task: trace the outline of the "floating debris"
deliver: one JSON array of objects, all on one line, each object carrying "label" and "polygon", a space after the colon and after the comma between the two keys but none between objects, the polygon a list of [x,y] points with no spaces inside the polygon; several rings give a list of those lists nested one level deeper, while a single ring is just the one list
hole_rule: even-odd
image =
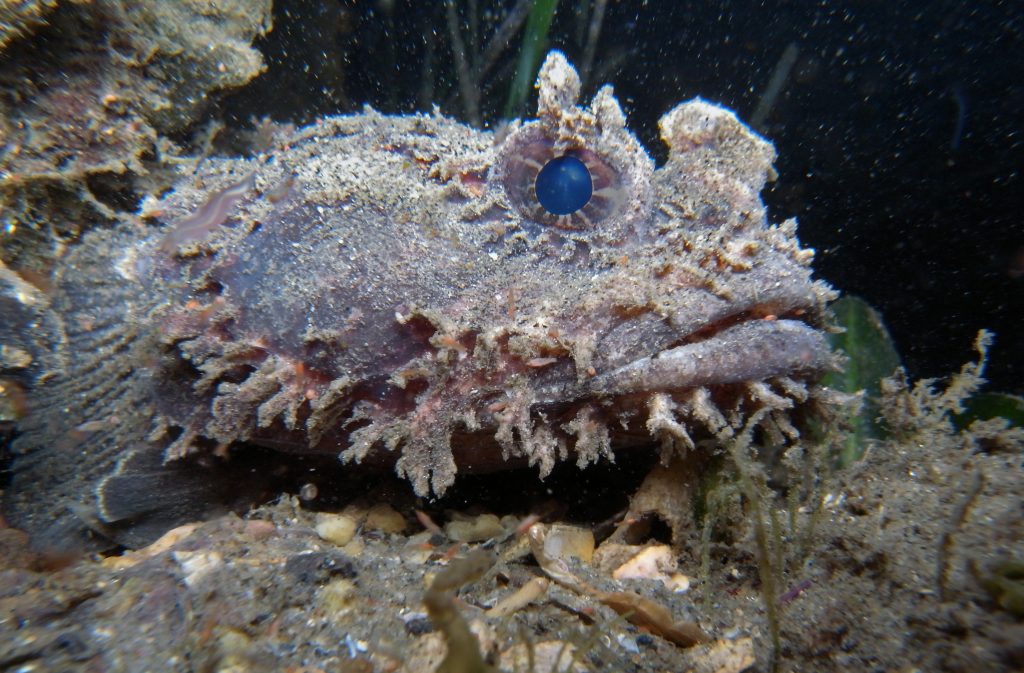
[{"label": "floating debris", "polygon": [[667,607],[631,591],[602,591],[583,582],[573,574],[563,560],[551,557],[547,553],[545,543],[548,531],[542,524],[536,524],[530,528],[528,534],[533,555],[544,571],[552,580],[582,595],[592,597],[611,608],[630,622],[642,627],[680,647],[689,647],[709,640],[703,630],[695,623],[675,621]]}]

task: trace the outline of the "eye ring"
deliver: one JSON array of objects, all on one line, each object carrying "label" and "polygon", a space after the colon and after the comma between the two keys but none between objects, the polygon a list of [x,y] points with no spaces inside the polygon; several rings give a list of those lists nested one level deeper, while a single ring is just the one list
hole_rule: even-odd
[{"label": "eye ring", "polygon": [[[498,164],[498,178],[514,207],[528,220],[547,226],[566,231],[583,233],[593,231],[610,219],[623,217],[632,182],[623,172],[597,152],[586,147],[579,147],[556,151],[555,144],[540,125],[528,125],[519,130],[515,137],[507,140]],[[548,186],[540,176],[553,163],[566,158],[590,177],[589,194],[565,194],[566,187],[556,180]],[[556,193],[555,201],[565,197],[564,203],[554,204],[544,193],[546,187]],[[537,194],[539,180],[542,194]]]},{"label": "eye ring", "polygon": [[[514,211],[518,213],[524,230],[539,236],[538,226],[560,232],[562,237],[589,244],[618,245],[628,239],[644,238],[648,233],[645,220],[649,208],[653,163],[633,136],[624,130],[599,133],[580,133],[575,138],[556,141],[550,124],[537,121],[527,123],[512,131],[501,145],[488,181],[501,187]],[[537,188],[540,175],[552,162],[571,156],[571,163],[579,162],[590,177],[590,194],[569,192],[567,201],[560,205],[552,202],[544,193],[545,180],[540,180],[540,195]],[[565,197],[565,186],[556,180],[552,186]]]}]

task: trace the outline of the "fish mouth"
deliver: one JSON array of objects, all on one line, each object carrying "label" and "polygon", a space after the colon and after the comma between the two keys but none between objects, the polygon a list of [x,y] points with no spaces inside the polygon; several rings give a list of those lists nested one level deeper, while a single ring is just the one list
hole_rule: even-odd
[{"label": "fish mouth", "polygon": [[728,325],[698,339],[687,339],[684,343],[632,361],[627,364],[597,375],[588,382],[587,388],[592,394],[615,396],[643,392],[660,392],[764,380],[780,376],[804,376],[823,371],[829,367],[833,357],[828,341],[821,331],[797,319],[752,319]]},{"label": "fish mouth", "polygon": [[[749,421],[760,425],[763,414],[768,414],[773,428],[792,429],[794,420],[802,417],[804,403],[819,399],[817,378],[835,365],[835,358],[824,330],[806,320],[812,312],[794,308],[774,316],[752,309],[710,322],[703,322],[699,329],[682,335],[666,330],[660,334],[661,347],[598,372],[581,381],[573,376],[572,362],[562,361],[533,380],[532,397],[516,411],[511,397],[493,415],[480,408],[480,425],[472,431],[456,431],[452,444],[459,469],[482,472],[513,467],[525,463],[540,463],[542,477],[551,470],[543,461],[554,444],[563,456],[572,456],[583,466],[622,449],[675,441],[691,449],[697,440],[713,437]],[[502,434],[499,425],[516,428],[516,444],[499,452],[484,449]]]},{"label": "fish mouth", "polygon": [[726,301],[709,293],[694,297],[678,313],[643,310],[621,316],[598,337],[588,371],[581,371],[579,364],[565,359],[535,374],[532,383],[538,407],[555,414],[558,410],[596,402],[601,406],[642,405],[653,394],[684,395],[701,388],[737,390],[753,385],[788,378],[814,384],[824,372],[837,368],[837,361],[827,337],[828,319],[823,309],[834,293],[828,286],[814,281],[802,283],[775,283],[770,291],[744,287],[743,296]]}]

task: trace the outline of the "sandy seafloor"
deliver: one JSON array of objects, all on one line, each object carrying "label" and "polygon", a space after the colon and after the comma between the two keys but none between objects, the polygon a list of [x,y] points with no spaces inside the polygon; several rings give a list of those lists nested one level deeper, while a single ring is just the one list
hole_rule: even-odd
[{"label": "sandy seafloor", "polygon": [[[668,608],[676,622],[697,622],[710,641],[687,649],[629,623],[594,598],[552,583],[529,603],[504,616],[486,616],[485,611],[543,573],[515,528],[519,518],[506,516],[496,537],[480,543],[459,543],[423,529],[412,508],[365,500],[347,507],[344,515],[359,526],[350,541],[325,533],[324,516],[305,509],[292,497],[239,517],[230,516],[178,530],[151,547],[105,558],[61,559],[32,553],[18,530],[0,530],[0,668],[19,671],[434,671],[443,657],[444,640],[420,602],[431,579],[456,557],[482,545],[497,551],[498,561],[479,579],[460,589],[455,604],[477,634],[486,660],[508,670],[529,670],[526,642],[535,650],[534,670],[545,670],[542,655],[567,649],[558,671],[768,671],[772,652],[750,522],[735,518],[711,542],[709,575],[700,576],[699,532],[682,535],[678,572],[690,579],[687,591],[669,591],[659,579],[614,579],[591,565],[571,561],[571,572],[601,591],[634,591]],[[796,539],[784,546],[788,564],[778,600],[782,626],[778,671],[1016,671],[1024,667],[1024,623],[996,602],[1010,596],[980,585],[998,563],[1018,553],[1023,538],[1020,437],[1011,433],[959,434],[940,424],[905,441],[876,445],[865,460],[836,475],[829,485],[806,559],[796,562]],[[481,515],[464,513],[435,514],[438,523]],[[659,543],[639,540],[632,553]]]}]

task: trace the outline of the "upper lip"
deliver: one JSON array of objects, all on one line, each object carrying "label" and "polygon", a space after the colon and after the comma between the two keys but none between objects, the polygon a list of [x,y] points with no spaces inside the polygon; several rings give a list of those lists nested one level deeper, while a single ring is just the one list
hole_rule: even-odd
[{"label": "upper lip", "polygon": [[792,373],[818,371],[828,366],[830,351],[828,342],[820,331],[799,320],[749,320],[724,328],[712,338],[683,344],[631,362],[615,369],[600,374],[587,382],[587,387],[592,393],[614,395],[648,391],[692,388],[709,385],[758,380]]}]

